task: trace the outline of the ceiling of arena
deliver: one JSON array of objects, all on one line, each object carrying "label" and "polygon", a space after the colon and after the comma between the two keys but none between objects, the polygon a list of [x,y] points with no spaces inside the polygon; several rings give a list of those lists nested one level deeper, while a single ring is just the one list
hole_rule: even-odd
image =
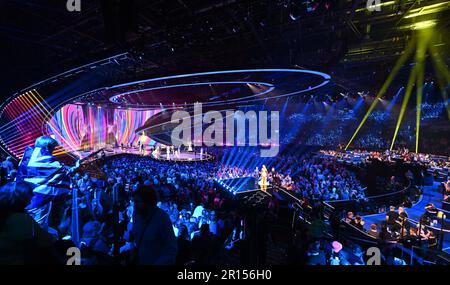
[{"label": "ceiling of arena", "polygon": [[[382,0],[381,11],[367,12],[365,0],[309,0],[154,0],[81,0],[81,12],[68,12],[65,1],[45,0],[1,0],[0,5],[0,26],[2,75],[1,98],[5,98],[20,89],[68,69],[123,52],[129,52],[137,61],[124,73],[136,78],[145,78],[183,73],[242,68],[306,68],[328,73],[337,84],[353,90],[370,90],[378,88],[385,79],[387,71],[393,66],[411,36],[413,21],[432,15],[437,22],[436,29],[448,32],[450,19],[450,1],[422,0]],[[448,35],[441,33],[440,37],[439,50],[448,50]]]}]

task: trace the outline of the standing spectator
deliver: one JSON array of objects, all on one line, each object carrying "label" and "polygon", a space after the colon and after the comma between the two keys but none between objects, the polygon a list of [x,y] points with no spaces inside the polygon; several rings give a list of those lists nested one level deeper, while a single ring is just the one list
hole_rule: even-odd
[{"label": "standing spectator", "polygon": [[215,249],[215,242],[214,238],[210,232],[208,224],[203,224],[200,229],[200,234],[195,236],[192,241],[193,255],[197,265],[206,265],[211,264],[212,260],[213,253]]},{"label": "standing spectator", "polygon": [[39,226],[26,211],[25,208],[29,203],[33,194],[31,186],[23,182],[8,184],[2,187],[0,191],[0,264],[10,265],[37,264],[45,264],[44,260],[47,258],[54,241],[53,237]]},{"label": "standing spectator", "polygon": [[324,251],[320,249],[320,243],[319,241],[315,241],[311,246],[307,253],[307,265],[326,265],[326,256]]},{"label": "standing spectator", "polygon": [[13,158],[9,156],[3,161],[1,166],[6,170],[8,176],[10,174],[12,170],[14,170]]},{"label": "standing spectator", "polygon": [[191,242],[190,241],[187,227],[185,225],[181,225],[180,227],[179,234],[177,240],[177,245],[178,251],[176,259],[176,264],[179,265],[184,265],[191,260],[192,254]]},{"label": "standing spectator", "polygon": [[62,214],[62,205],[65,201],[64,197],[70,192],[70,178],[68,174],[79,167],[79,161],[74,168],[68,168],[58,161],[52,154],[55,148],[58,144],[56,140],[48,136],[42,136],[36,139],[34,147],[27,147],[20,163],[17,175],[17,181],[24,181],[33,185],[33,197],[30,204],[27,208],[33,217],[44,229],[48,229],[50,222],[59,218]]},{"label": "standing spectator", "polygon": [[390,206],[390,210],[387,212],[386,217],[386,221],[388,225],[394,225],[397,220],[399,216],[399,214],[395,211],[395,207],[394,206]]},{"label": "standing spectator", "polygon": [[134,194],[134,206],[133,229],[133,234],[135,238],[135,242],[137,257],[137,263],[141,265],[166,265],[175,264],[177,249],[177,243],[169,216],[164,211],[157,207],[157,199],[155,190],[148,186],[143,186],[138,188]]}]

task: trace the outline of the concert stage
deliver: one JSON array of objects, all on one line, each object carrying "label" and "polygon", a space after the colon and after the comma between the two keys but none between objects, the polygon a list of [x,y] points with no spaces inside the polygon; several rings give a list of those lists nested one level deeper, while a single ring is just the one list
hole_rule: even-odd
[{"label": "concert stage", "polygon": [[273,191],[269,184],[267,188],[267,192],[261,190],[258,184],[258,180],[253,177],[242,177],[240,178],[220,179],[216,180],[216,182],[222,191],[230,194],[246,207],[252,207],[252,208],[266,204],[272,196]]},{"label": "concert stage", "polygon": [[74,153],[77,156],[82,159],[92,156],[95,156],[96,158],[105,157],[111,157],[109,156],[128,154],[134,155],[147,156],[157,160],[163,161],[184,162],[207,161],[211,160],[215,157],[210,154],[197,152],[182,152],[178,155],[170,154],[168,159],[165,151],[159,156],[154,155],[153,150],[155,149],[147,147],[143,150],[141,150],[137,147],[117,147],[115,148],[104,148],[96,150],[80,150]]},{"label": "concert stage", "polygon": [[203,153],[202,154],[197,152],[181,152],[178,155],[170,153],[168,157],[166,153],[164,153],[158,156],[153,153],[151,155],[153,159],[164,161],[185,162],[206,161],[212,160],[213,156],[209,154]]},{"label": "concert stage", "polygon": [[[220,186],[223,189],[235,195],[259,191],[263,191],[259,187],[258,182],[254,177],[242,177],[240,178],[236,178],[224,179],[216,180],[216,181]],[[267,188],[267,190],[268,194],[272,193],[272,189],[270,185]]]}]

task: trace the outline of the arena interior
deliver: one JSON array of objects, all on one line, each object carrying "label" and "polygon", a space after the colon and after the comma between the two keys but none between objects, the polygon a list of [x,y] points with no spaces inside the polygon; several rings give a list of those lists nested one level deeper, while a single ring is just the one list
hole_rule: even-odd
[{"label": "arena interior", "polygon": [[277,265],[293,266],[374,265],[440,266],[450,264],[450,167],[449,46],[450,0],[368,0],[177,0],[155,1],[133,0],[99,1],[2,0],[0,4],[0,24],[2,79],[0,86],[0,265],[172,265],[178,268],[270,268]]}]

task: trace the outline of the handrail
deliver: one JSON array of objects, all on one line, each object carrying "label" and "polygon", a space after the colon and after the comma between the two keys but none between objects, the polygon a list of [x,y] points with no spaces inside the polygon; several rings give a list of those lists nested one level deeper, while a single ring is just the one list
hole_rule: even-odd
[{"label": "handrail", "polygon": [[[423,252],[432,253],[437,253],[433,250],[430,250],[430,249],[417,246],[413,245],[412,248],[412,250],[418,250]],[[450,263],[450,258],[443,255],[441,254],[443,253],[439,253],[435,255],[435,256],[445,261],[446,262]]]},{"label": "handrail", "polygon": [[291,194],[282,187],[278,186],[274,186],[274,188],[277,188],[279,190],[284,191],[282,192],[289,196],[293,199],[297,201],[295,202],[302,204],[303,202],[298,198]]},{"label": "handrail", "polygon": [[[341,222],[355,230],[359,232],[366,237],[370,239],[371,240],[364,240],[367,242],[374,242],[379,240],[379,239],[372,236],[367,233],[368,232],[363,231],[356,227],[346,222],[345,219],[341,219]],[[390,243],[392,244],[396,244],[399,242],[396,240],[385,240],[384,242]],[[361,240],[363,239],[358,239]]]},{"label": "handrail", "polygon": [[[441,231],[441,230],[440,226],[439,228],[432,226],[422,224],[420,222],[409,218],[407,218],[407,222],[408,221],[414,224],[415,225],[421,224],[421,227],[422,226],[432,229],[436,231]],[[446,233],[450,233],[450,230],[446,229],[442,229],[442,231]],[[436,220],[440,220],[439,218]]]},{"label": "handrail", "polygon": [[[394,192],[383,194],[372,196],[366,197],[363,199],[372,199],[391,196],[407,191],[410,188],[412,184],[410,179],[408,179],[408,186],[407,186],[401,190],[396,191]],[[340,200],[329,200],[323,201],[327,203],[339,202],[352,201],[357,201],[362,199],[352,199],[344,200],[346,199],[342,199]]]},{"label": "handrail", "polygon": [[335,210],[335,207],[334,207],[327,202],[328,201],[323,201],[323,204],[329,208],[332,208],[330,209]]}]

